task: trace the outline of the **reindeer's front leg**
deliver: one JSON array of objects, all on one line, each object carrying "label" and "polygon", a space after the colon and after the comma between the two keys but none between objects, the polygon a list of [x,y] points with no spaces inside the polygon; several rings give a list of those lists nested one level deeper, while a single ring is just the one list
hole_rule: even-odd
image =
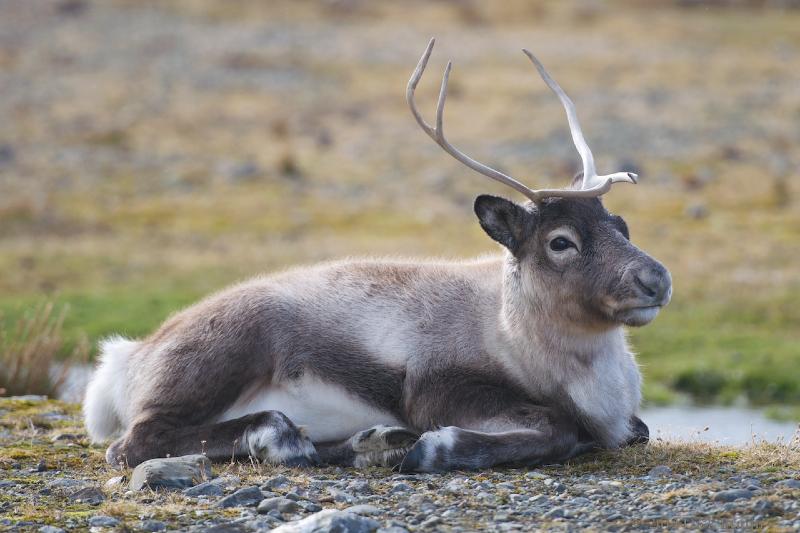
[{"label": "reindeer's front leg", "polygon": [[480,469],[502,464],[527,465],[560,462],[597,447],[593,442],[580,442],[578,426],[547,408],[527,405],[509,409],[509,414],[468,424],[464,427],[449,426],[426,432],[422,435],[403,460],[400,467],[401,471],[442,471],[460,469]]}]

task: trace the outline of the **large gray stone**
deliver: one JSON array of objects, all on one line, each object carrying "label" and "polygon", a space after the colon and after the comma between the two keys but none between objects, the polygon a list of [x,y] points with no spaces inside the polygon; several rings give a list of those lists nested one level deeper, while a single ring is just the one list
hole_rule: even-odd
[{"label": "large gray stone", "polygon": [[370,533],[378,529],[381,525],[376,520],[344,511],[326,509],[296,522],[280,526],[272,531],[275,533]]},{"label": "large gray stone", "polygon": [[145,488],[184,489],[195,485],[212,477],[211,462],[205,455],[188,455],[183,457],[153,459],[140,464],[134,469],[129,486],[131,490],[137,491]]}]

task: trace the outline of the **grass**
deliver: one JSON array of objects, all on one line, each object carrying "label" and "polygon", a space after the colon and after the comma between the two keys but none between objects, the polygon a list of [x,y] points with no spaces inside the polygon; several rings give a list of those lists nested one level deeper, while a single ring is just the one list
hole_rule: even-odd
[{"label": "grass", "polygon": [[[144,336],[172,312],[229,283],[260,273],[342,256],[381,255],[467,257],[497,250],[473,219],[471,199],[486,192],[512,197],[512,192],[459,167],[418,130],[402,99],[407,76],[431,34],[439,37],[428,77],[420,83],[418,101],[429,117],[434,109],[438,70],[449,56],[455,61],[446,119],[451,140],[466,152],[537,187],[566,184],[577,162],[560,107],[517,50],[524,45],[537,52],[575,101],[600,169],[612,172],[623,159],[640,167],[641,185],[616,189],[604,201],[628,221],[635,243],[664,262],[674,276],[675,300],[651,326],[630,332],[644,370],[646,399],[656,404],[687,397],[697,401],[756,403],[787,419],[800,413],[800,306],[800,180],[796,179],[800,94],[796,90],[800,15],[797,11],[719,9],[686,11],[662,4],[645,7],[610,1],[585,10],[571,3],[506,2],[489,10],[474,2],[414,2],[415,18],[391,3],[153,1],[145,3],[112,0],[54,29],[45,16],[24,21],[42,36],[16,48],[0,49],[0,70],[17,95],[0,109],[0,139],[16,156],[0,162],[0,305],[6,328],[48,300],[71,308],[63,323],[61,356],[67,356],[85,334],[92,343],[108,333]],[[108,53],[108,40],[94,16],[126,21],[117,53]],[[163,21],[165,33],[181,30],[169,46],[151,35]],[[65,55],[57,70],[44,59],[64,43]],[[24,99],[32,83],[47,88],[34,104]],[[16,24],[14,11],[0,12],[0,26]]]},{"label": "grass", "polygon": [[87,360],[88,348],[85,338],[75,340],[68,356],[64,361],[59,361],[58,356],[65,351],[62,330],[67,308],[56,311],[53,303],[44,303],[33,311],[19,318],[7,329],[3,327],[4,322],[0,319],[0,396],[7,395],[11,396],[29,394],[44,395],[53,397],[57,395],[67,376],[71,363]]}]

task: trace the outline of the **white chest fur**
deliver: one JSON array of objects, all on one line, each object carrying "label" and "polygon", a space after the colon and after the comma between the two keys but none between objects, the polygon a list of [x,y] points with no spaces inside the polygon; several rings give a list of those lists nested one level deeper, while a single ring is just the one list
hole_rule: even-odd
[{"label": "white chest fur", "polygon": [[584,372],[580,372],[575,378],[567,382],[566,390],[578,409],[598,430],[605,446],[615,447],[624,443],[630,435],[630,419],[637,411],[641,398],[641,377],[633,356],[626,350],[602,352],[593,357]]}]

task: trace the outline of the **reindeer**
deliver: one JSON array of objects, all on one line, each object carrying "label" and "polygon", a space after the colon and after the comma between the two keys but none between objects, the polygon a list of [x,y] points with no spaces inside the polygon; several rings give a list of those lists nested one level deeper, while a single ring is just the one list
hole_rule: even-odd
[{"label": "reindeer", "polygon": [[250,456],[258,461],[297,466],[321,464],[397,466],[401,471],[438,471],[559,462],[596,448],[612,449],[649,439],[647,426],[636,416],[640,400],[640,372],[626,342],[624,326],[644,326],[671,300],[671,278],[666,268],[631,243],[625,220],[606,211],[599,197],[619,182],[637,183],[637,175],[625,172],[599,176],[571,100],[530,52],[524,51],[565,109],[572,137],[584,168],[567,189],[536,190],[463,154],[444,138],[443,115],[451,64],[447,65],[441,85],[434,127],[423,119],[413,97],[434,46],[431,39],[407,86],[407,98],[412,114],[423,130],[450,155],[479,173],[512,187],[531,200],[523,205],[499,197],[480,195],[473,206],[482,229],[504,248],[501,256],[454,262],[368,259],[331,262],[256,278],[224,290],[170,317],[156,332],[143,340],[109,339],[102,344],[99,365],[89,385],[84,406],[86,425],[94,442],[118,437],[106,450],[108,463],[134,465],[151,458],[204,452],[213,460]]}]

